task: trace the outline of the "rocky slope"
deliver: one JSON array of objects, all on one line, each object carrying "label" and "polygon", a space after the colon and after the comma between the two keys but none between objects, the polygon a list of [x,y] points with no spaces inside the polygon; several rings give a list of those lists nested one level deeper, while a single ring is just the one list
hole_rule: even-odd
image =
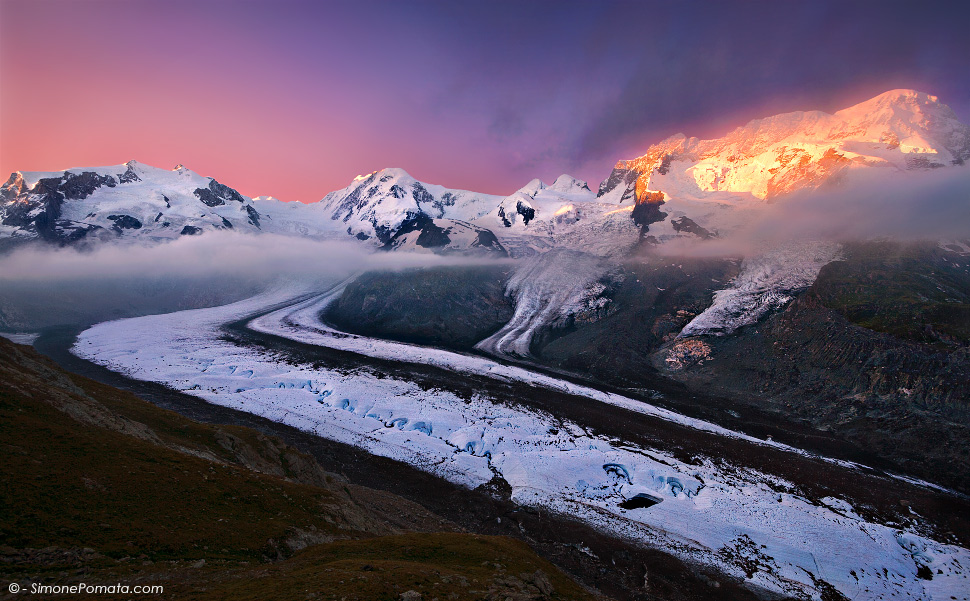
[{"label": "rocky slope", "polygon": [[845,259],[825,266],[812,286],[784,309],[737,331],[733,336],[687,336],[672,340],[651,352],[652,365],[665,374],[690,386],[811,422],[815,427],[833,432],[898,463],[899,469],[970,491],[970,466],[967,462],[970,427],[970,347],[966,316],[970,306],[969,257],[929,245],[906,245],[872,242],[848,246]]},{"label": "rocky slope", "polygon": [[[470,351],[477,342],[492,334],[510,320],[513,314],[512,302],[503,292],[511,267],[507,265],[473,267],[464,269],[418,269],[399,272],[371,272],[364,274],[347,286],[339,298],[327,308],[324,319],[344,331],[367,335],[372,334],[397,340]],[[401,311],[400,307],[409,307],[408,312]]]}]

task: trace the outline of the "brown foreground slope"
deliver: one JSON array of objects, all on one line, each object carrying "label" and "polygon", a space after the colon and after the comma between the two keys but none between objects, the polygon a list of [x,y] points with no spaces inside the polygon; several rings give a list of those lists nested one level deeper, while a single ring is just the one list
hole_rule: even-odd
[{"label": "brown foreground slope", "polygon": [[224,599],[400,599],[402,595],[426,599],[590,599],[594,597],[518,540],[463,533],[454,524],[395,494],[357,486],[323,469],[313,458],[246,427],[204,425],[152,405],[122,391],[64,372],[29,348],[0,339],[0,576],[4,581],[1,597],[9,597],[8,584],[15,581],[28,592],[33,584],[159,584],[165,587],[159,598]]}]

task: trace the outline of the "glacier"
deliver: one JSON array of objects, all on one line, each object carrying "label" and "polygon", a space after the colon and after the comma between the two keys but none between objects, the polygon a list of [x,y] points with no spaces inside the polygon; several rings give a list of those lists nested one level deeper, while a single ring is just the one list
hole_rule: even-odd
[{"label": "glacier", "polygon": [[[821,599],[821,579],[852,599],[944,599],[965,594],[970,551],[904,527],[867,521],[845,500],[831,497],[820,503],[802,497],[791,483],[767,473],[707,458],[689,465],[659,448],[645,448],[586,430],[582,425],[507,400],[480,395],[465,400],[444,389],[425,390],[411,382],[359,370],[343,371],[286,362],[275,354],[225,340],[221,325],[251,314],[250,328],[306,343],[401,361],[425,363],[452,370],[531,382],[630,409],[644,411],[709,432],[800,452],[771,441],[761,441],[696,419],[481,357],[344,334],[319,322],[319,312],[346,284],[335,281],[329,290],[282,288],[232,305],[101,323],[79,334],[73,353],[137,379],[159,382],[214,403],[252,413],[409,464],[467,487],[479,486],[499,475],[511,485],[513,501],[576,517],[613,535],[670,551],[686,559],[716,566],[754,586],[787,595]],[[662,500],[649,508],[624,509],[619,504],[640,494]],[[931,581],[916,577],[921,566],[930,566],[936,574]],[[753,560],[763,567],[752,574],[744,570]]]}]

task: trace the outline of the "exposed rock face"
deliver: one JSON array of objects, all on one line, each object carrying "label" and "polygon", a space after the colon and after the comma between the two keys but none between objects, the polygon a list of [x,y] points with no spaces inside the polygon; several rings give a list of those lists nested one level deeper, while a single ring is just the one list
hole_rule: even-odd
[{"label": "exposed rock face", "polygon": [[511,227],[512,223],[507,217],[505,213],[504,207],[498,207],[498,216],[502,223],[504,227]]},{"label": "exposed rock face", "polygon": [[[967,490],[970,486],[970,327],[964,316],[970,315],[970,258],[933,247],[899,247],[882,242],[849,246],[845,260],[826,265],[811,288],[782,310],[725,337],[705,336],[674,340],[653,355],[652,365],[694,389],[711,392],[811,422],[817,428],[832,431],[925,478]],[[687,344],[707,346],[703,361],[693,359]]]},{"label": "exposed rock face", "polygon": [[202,229],[194,226],[187,225],[183,227],[179,235],[198,235],[202,233]]},{"label": "exposed rock face", "polygon": [[506,265],[492,267],[419,269],[400,272],[371,272],[363,275],[348,286],[337,301],[328,308],[326,318],[347,331],[382,336],[415,343],[440,345],[469,351],[475,343],[496,331],[511,318],[513,311],[512,302],[503,291],[510,267]]},{"label": "exposed rock face", "polygon": [[[469,253],[480,253],[505,257],[507,252],[492,232],[463,221],[444,219],[433,219],[424,213],[410,214],[395,231],[379,223],[372,224],[377,237],[381,241],[383,250],[390,250],[411,245],[439,253],[458,252]],[[357,232],[358,239],[367,240],[367,235],[362,232]],[[460,242],[455,244],[460,237]]]},{"label": "exposed rock face", "polygon": [[392,248],[399,239],[412,232],[420,232],[415,243],[424,248],[435,248],[445,246],[451,242],[446,230],[436,225],[430,217],[423,213],[419,213],[404,221],[397,231],[392,234],[387,230],[382,228],[378,231],[378,237],[382,239],[385,248]]},{"label": "exposed rock face", "polygon": [[418,182],[414,182],[412,185],[412,196],[414,200],[418,205],[425,204],[430,204],[438,211],[437,217],[442,217],[444,213],[444,204],[437,201],[434,197],[422,184]]},{"label": "exposed rock face", "polygon": [[[966,399],[970,397],[970,357],[965,350],[945,352],[922,345],[910,343],[852,325],[834,311],[824,308],[810,292],[758,327],[732,337],[703,339],[712,349],[702,365],[680,362],[676,346],[657,356],[656,365],[665,360],[668,373],[693,388],[725,395],[744,403],[758,405],[810,421],[818,428],[831,430],[920,476],[966,490],[970,485],[970,465],[967,461],[970,421]],[[938,441],[927,446],[927,440]]]},{"label": "exposed rock face", "polygon": [[246,205],[246,209],[249,223],[255,227],[260,229],[260,216],[258,212],[250,205]]},{"label": "exposed rock face", "polygon": [[614,311],[599,320],[572,323],[570,328],[552,332],[535,345],[535,355],[544,363],[586,375],[621,386],[636,388],[649,385],[655,374],[649,362],[651,354],[667,342],[673,340],[686,324],[709,305],[716,290],[738,274],[737,262],[721,259],[699,259],[677,258],[675,262],[661,256],[645,256],[626,265],[621,282],[614,284],[610,304]]},{"label": "exposed rock face", "polygon": [[133,169],[133,161],[127,164],[127,170],[123,173],[118,175],[119,183],[131,183],[141,181],[141,179]]},{"label": "exposed rock face", "polygon": [[638,195],[631,216],[635,224],[641,228],[641,238],[645,236],[649,229],[650,224],[662,221],[667,217],[667,213],[661,211],[659,207],[665,203],[665,195],[661,192],[645,192],[641,195]]},{"label": "exposed rock face", "polygon": [[695,235],[703,239],[708,239],[714,237],[714,234],[702,227],[686,216],[681,216],[671,220],[671,224],[675,231],[680,232],[687,232]]},{"label": "exposed rock face", "polygon": [[84,172],[79,175],[76,175],[70,172],[65,172],[63,179],[63,183],[59,186],[59,190],[63,193],[65,198],[69,200],[78,200],[83,199],[89,196],[96,190],[102,186],[106,186],[112,188],[117,185],[117,181],[111,176],[103,176],[93,172]]},{"label": "exposed rock face", "polygon": [[522,216],[524,225],[528,225],[528,224],[535,216],[535,209],[521,202],[517,202],[516,207],[516,212]]},{"label": "exposed rock face", "polygon": [[13,173],[3,187],[2,193],[5,204],[3,214],[2,224],[20,228],[27,228],[34,227],[38,218],[42,218],[41,235],[48,229],[43,226],[56,219],[60,213],[60,206],[63,201],[63,195],[55,189],[60,182],[38,181],[35,187],[36,193],[31,196],[24,195],[24,182],[21,173]]},{"label": "exposed rock face", "polygon": [[634,199],[634,188],[632,185],[640,175],[636,170],[618,166],[614,168],[610,175],[599,187],[597,196],[601,197],[617,188],[619,188],[623,190],[619,203]]},{"label": "exposed rock face", "polygon": [[503,226],[507,228],[512,227],[517,215],[521,217],[523,226],[527,226],[536,216],[536,211],[529,200],[527,196],[519,192],[510,198],[515,201],[514,208],[514,212],[507,213],[505,204],[499,206],[496,213]]},{"label": "exposed rock face", "polygon": [[114,222],[114,226],[117,230],[134,229],[139,229],[142,227],[142,223],[137,219],[129,215],[109,215],[108,219]]},{"label": "exposed rock face", "polygon": [[244,203],[245,199],[235,190],[212,179],[207,188],[198,188],[193,193],[205,204],[210,207],[224,205],[228,202],[235,202]]},{"label": "exposed rock face", "polygon": [[501,255],[507,256],[508,254],[492,231],[481,229],[477,234],[477,240],[471,245],[474,246],[493,251]]},{"label": "exposed rock face", "polygon": [[679,370],[691,365],[702,362],[710,358],[711,352],[710,346],[706,343],[700,340],[687,339],[689,340],[680,340],[673,344],[667,354],[665,361],[669,369],[674,370]]},{"label": "exposed rock face", "polygon": [[24,186],[24,180],[23,175],[19,172],[13,172],[6,182],[0,188],[0,198],[5,204],[13,201],[22,193]]}]

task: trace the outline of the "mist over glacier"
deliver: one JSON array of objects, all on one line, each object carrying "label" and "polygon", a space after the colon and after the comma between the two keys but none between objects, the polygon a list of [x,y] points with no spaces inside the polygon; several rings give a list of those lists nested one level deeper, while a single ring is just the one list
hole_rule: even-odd
[{"label": "mist over glacier", "polygon": [[475,264],[476,259],[430,254],[376,252],[350,240],[321,240],[273,234],[247,234],[228,231],[211,231],[201,236],[186,236],[160,244],[101,244],[91,248],[24,246],[0,257],[0,281],[73,281],[95,278],[108,280],[150,277],[184,277],[233,276],[272,281],[278,278],[333,278],[371,269],[394,269],[451,264]]},{"label": "mist over glacier", "polygon": [[200,236],[187,236],[161,243],[100,244],[89,247],[54,247],[37,244],[22,245],[0,256],[0,330],[25,331],[59,325],[88,325],[104,320],[218,305],[237,301],[267,289],[297,280],[308,285],[342,279],[367,270],[394,270],[430,266],[474,264],[482,259],[431,254],[378,252],[350,240],[321,240],[273,234],[247,234],[230,231],[212,231]]}]

